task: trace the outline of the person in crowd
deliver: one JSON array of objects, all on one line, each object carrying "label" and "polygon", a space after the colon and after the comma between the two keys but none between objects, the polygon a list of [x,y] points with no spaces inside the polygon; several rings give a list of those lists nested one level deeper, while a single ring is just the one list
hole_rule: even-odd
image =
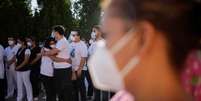
[{"label": "person in crowd", "polygon": [[1,86],[0,93],[0,101],[5,101],[5,97],[4,99],[5,95],[5,90],[4,77],[4,71],[5,73],[4,66],[4,54],[3,56],[4,52],[4,49],[2,45],[0,45],[0,88]]},{"label": "person in crowd", "polygon": [[88,50],[89,54],[89,56],[93,55],[93,54],[95,51],[97,46],[96,42],[100,40],[103,40],[101,28],[99,25],[95,25],[92,30],[91,36],[91,40],[92,39],[96,41],[91,42],[91,44]]},{"label": "person in crowd", "polygon": [[[101,40],[104,40],[102,36],[103,36],[102,29],[101,31],[101,26],[99,25],[95,25],[92,30],[91,37],[94,41],[95,40],[90,46],[88,50],[89,56],[90,57],[94,54],[97,48],[97,42]],[[95,101],[101,101],[108,100],[109,96],[109,93],[107,91],[103,91],[98,89],[95,89]],[[93,91],[90,89],[88,93],[89,93],[90,96],[92,94],[90,93],[94,93],[90,91]],[[88,71],[87,76],[90,76]]]},{"label": "person in crowd", "polygon": [[88,53],[86,44],[82,41],[81,40],[81,35],[79,31],[77,29],[76,31],[72,31],[71,37],[72,43],[70,44],[71,48],[70,56],[71,56],[73,72],[73,76],[75,77],[75,87],[76,97],[76,101],[79,101],[79,91],[81,96],[81,101],[86,101],[86,94],[85,77],[85,73],[87,73],[83,70],[85,69],[84,66],[86,64],[86,60],[88,56]]},{"label": "person in crowd", "polygon": [[[102,23],[102,31],[106,34],[107,40],[106,46],[101,40],[98,45],[99,47],[92,57],[89,63],[89,70],[96,85],[95,86],[101,89],[109,89],[115,91],[119,91],[123,89],[127,90],[134,97],[136,101],[191,101],[192,99],[184,90],[181,85],[180,74],[183,69],[183,66],[187,56],[196,44],[198,40],[196,38],[194,33],[201,33],[196,30],[198,28],[197,24],[198,20],[196,18],[201,18],[197,16],[198,12],[194,13],[198,9],[194,9],[197,2],[192,0],[147,0],[112,0],[106,8],[105,14]],[[104,75],[109,78],[100,77]],[[115,100],[118,101],[125,101],[120,99]],[[97,68],[99,68],[97,72]]]},{"label": "person in crowd", "polygon": [[[42,75],[41,79],[42,78],[43,85],[44,85],[46,96],[46,101],[56,101],[55,83],[57,82],[54,82],[54,72],[53,61],[50,57],[46,56],[42,56],[40,71],[41,76]],[[43,46],[42,50],[49,51],[52,49],[56,48],[55,43],[56,45],[56,42],[54,38],[49,38],[45,41],[44,48]]]},{"label": "person in crowd", "polygon": [[9,45],[5,50],[5,55],[4,53],[6,64],[6,69],[7,85],[7,92],[6,99],[13,97],[14,95],[15,90],[17,90],[17,84],[16,80],[17,81],[15,68],[16,66],[16,56],[18,49],[17,45],[16,47],[16,42],[14,38],[12,37],[8,37],[8,45]]},{"label": "person in crowd", "polygon": [[55,48],[49,51],[46,51],[42,52],[42,55],[45,56],[50,56],[48,57],[55,56],[57,58],[66,60],[66,62],[59,62],[54,60],[54,76],[56,84],[55,85],[56,92],[59,98],[59,101],[73,101],[73,86],[71,78],[72,76],[72,68],[71,64],[68,60],[70,59],[70,45],[69,43],[64,36],[65,32],[65,30],[63,26],[59,25],[53,27],[53,36],[56,40],[57,41],[56,46]]},{"label": "person in crowd", "polygon": [[40,51],[41,53],[41,48],[39,46],[37,41],[35,37],[29,37],[31,38],[27,38],[27,44],[31,51],[30,60],[29,59],[30,67],[31,71],[30,78],[32,84],[33,94],[34,99],[32,100],[36,101],[38,100],[40,89],[40,70],[41,58]]},{"label": "person in crowd", "polygon": [[23,101],[24,95],[27,95],[27,101],[33,101],[32,84],[31,86],[30,77],[30,67],[29,63],[31,52],[27,45],[27,40],[26,42],[25,38],[19,38],[17,42],[18,42],[17,44],[20,49],[18,51],[16,56],[17,62],[15,70],[17,71],[17,101]]}]

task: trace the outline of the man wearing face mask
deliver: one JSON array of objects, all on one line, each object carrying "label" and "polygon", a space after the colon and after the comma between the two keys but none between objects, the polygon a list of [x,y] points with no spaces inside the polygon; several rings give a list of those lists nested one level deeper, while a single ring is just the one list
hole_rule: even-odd
[{"label": "man wearing face mask", "polygon": [[61,61],[59,62],[56,60],[52,58],[54,62],[53,64],[54,66],[54,75],[56,84],[55,86],[57,96],[58,94],[59,101],[74,101],[73,98],[72,91],[73,93],[73,86],[71,78],[72,76],[72,69],[71,64],[68,60],[70,59],[70,45],[68,41],[66,39],[64,35],[65,34],[65,30],[63,26],[59,25],[53,27],[53,32],[52,36],[57,40],[56,47],[53,49],[49,51],[43,51],[42,54],[44,56],[48,56],[50,57],[55,56],[57,58],[67,60],[62,62]]},{"label": "man wearing face mask", "polygon": [[38,99],[40,88],[40,83],[39,79],[40,81],[39,75],[40,77],[40,63],[41,65],[40,61],[41,62],[40,58],[41,60],[40,51],[41,53],[41,49],[38,45],[38,43],[35,38],[36,37],[30,37],[32,38],[28,38],[27,46],[28,45],[30,47],[31,53],[29,62],[31,67],[31,71],[30,78],[32,85],[33,93],[34,101],[37,101]]},{"label": "man wearing face mask", "polygon": [[81,101],[86,101],[86,95],[85,78],[85,71],[83,70],[84,68],[85,62],[86,64],[86,59],[88,55],[87,49],[87,45],[82,41],[81,41],[80,37],[80,32],[78,31],[72,31],[71,37],[72,43],[70,44],[71,48],[71,54],[70,52],[72,63],[73,72],[73,76],[74,76],[76,80],[75,79],[75,83],[76,87],[75,85],[76,99],[77,97],[76,101],[79,101],[79,92],[82,94],[80,94],[81,96]]},{"label": "man wearing face mask", "polygon": [[5,55],[4,53],[6,64],[7,69],[6,67],[7,82],[8,87],[7,88],[7,92],[6,99],[7,99],[14,96],[14,92],[17,88],[16,81],[16,76],[15,65],[16,59],[15,55],[16,55],[19,48],[15,45],[15,39],[12,37],[8,37],[8,45],[9,45],[5,50]]}]

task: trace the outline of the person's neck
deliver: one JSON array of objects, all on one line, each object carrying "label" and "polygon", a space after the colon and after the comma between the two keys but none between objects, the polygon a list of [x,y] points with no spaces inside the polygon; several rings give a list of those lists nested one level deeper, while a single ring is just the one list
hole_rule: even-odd
[{"label": "person's neck", "polygon": [[26,47],[26,46],[22,46],[21,49],[27,48]]},{"label": "person's neck", "polygon": [[189,101],[180,83],[180,78],[179,80],[180,75],[174,71],[175,69],[173,68],[175,68],[170,62],[170,61],[167,49],[164,44],[163,40],[157,40],[156,38],[156,42],[154,42],[158,44],[152,46],[152,50],[149,51],[149,54],[145,54],[146,56],[140,64],[140,68],[136,67],[136,72],[134,69],[132,73],[132,74],[136,74],[138,79],[135,82],[133,90],[134,91],[130,91],[135,94],[136,98],[137,101]]},{"label": "person's neck", "polygon": [[63,39],[64,36],[59,36],[58,39],[58,41],[62,39]]},{"label": "person's neck", "polygon": [[73,42],[75,43],[79,43],[81,41],[79,40],[75,41]]},{"label": "person's neck", "polygon": [[32,49],[36,47],[37,46],[33,44],[31,48],[32,48]]},{"label": "person's neck", "polygon": [[10,48],[14,48],[14,45],[10,45]]}]

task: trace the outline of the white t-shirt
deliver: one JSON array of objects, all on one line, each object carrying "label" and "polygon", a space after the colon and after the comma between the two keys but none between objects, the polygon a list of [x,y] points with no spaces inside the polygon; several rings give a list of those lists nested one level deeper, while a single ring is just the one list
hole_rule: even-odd
[{"label": "white t-shirt", "polygon": [[25,51],[25,55],[26,55],[30,56],[31,54],[31,50],[30,49],[26,49]]},{"label": "white t-shirt", "polygon": [[[53,63],[52,59],[47,56],[42,56],[41,65],[40,72],[41,74],[46,76],[53,77],[53,69],[54,71]],[[50,49],[44,48],[45,51],[50,51]]]},{"label": "white t-shirt", "polygon": [[[5,54],[4,54],[7,61],[11,60],[17,53],[19,48],[15,45],[12,49],[9,45],[5,50]],[[14,63],[10,65],[10,69],[14,69],[15,67],[15,63]]]},{"label": "white t-shirt", "polygon": [[[70,47],[69,43],[64,36],[63,38],[59,40],[56,44],[56,48],[61,51],[57,54],[57,56],[56,57],[65,59],[69,59],[70,57]],[[66,62],[54,62],[54,68],[58,69],[62,69],[71,67],[71,64],[70,64]]]},{"label": "white t-shirt", "polygon": [[0,79],[4,79],[4,49],[0,44]]},{"label": "white t-shirt", "polygon": [[[72,61],[72,66],[75,71],[77,71],[79,68],[80,62],[82,57],[83,58],[87,58],[88,55],[87,46],[83,41],[81,41],[77,43],[73,42],[70,44],[71,48],[71,52],[70,53]],[[83,68],[83,69],[87,69],[85,68],[87,67]]]},{"label": "white t-shirt", "polygon": [[89,56],[93,55],[96,50],[97,46],[96,43],[98,42],[93,42],[90,46],[88,50]]}]

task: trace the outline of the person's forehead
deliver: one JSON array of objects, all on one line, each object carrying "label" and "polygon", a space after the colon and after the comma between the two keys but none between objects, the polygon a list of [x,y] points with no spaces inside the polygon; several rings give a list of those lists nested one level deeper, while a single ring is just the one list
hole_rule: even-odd
[{"label": "person's forehead", "polygon": [[76,31],[71,31],[71,35],[77,35],[79,33]]}]

